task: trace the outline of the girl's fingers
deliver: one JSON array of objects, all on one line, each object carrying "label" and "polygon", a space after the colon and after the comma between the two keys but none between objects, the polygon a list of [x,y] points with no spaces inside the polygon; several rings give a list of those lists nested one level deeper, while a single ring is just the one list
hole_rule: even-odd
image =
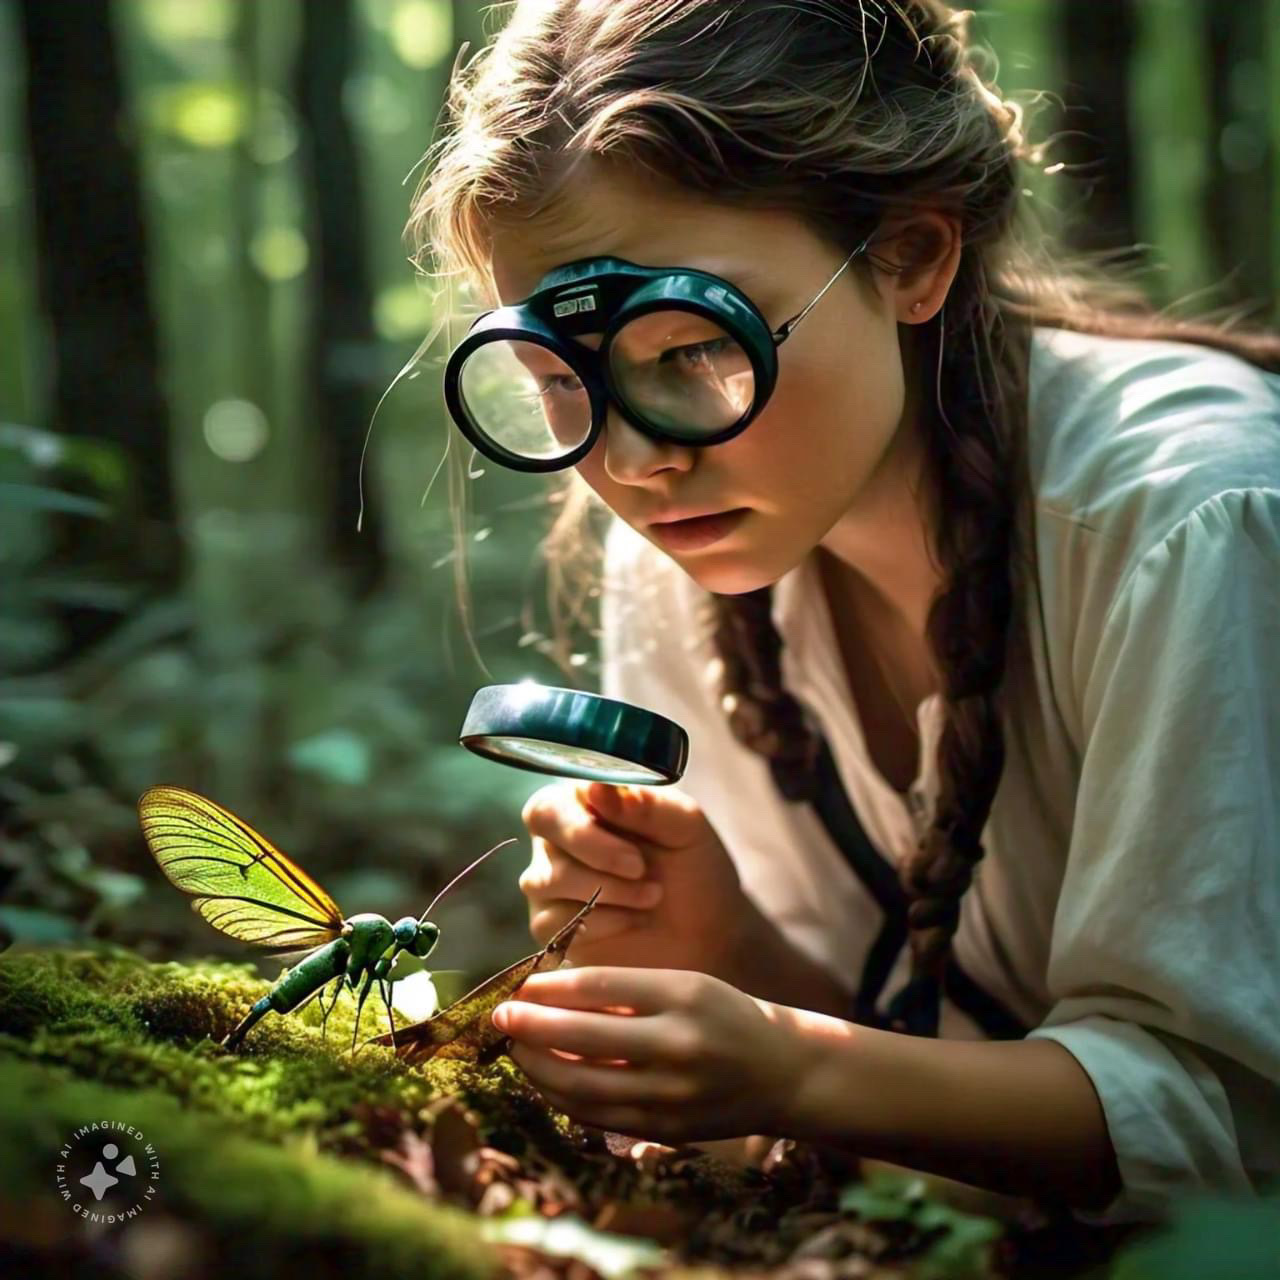
[{"label": "girl's fingers", "polygon": [[529,798],[522,812],[522,819],[537,845],[539,837],[562,850],[570,851],[573,858],[597,871],[627,879],[638,879],[645,874],[645,860],[634,843],[606,829],[573,795],[569,789],[554,787],[544,787]]},{"label": "girl's fingers", "polygon": [[664,1043],[661,1025],[653,1018],[571,1010],[526,1002],[517,998],[501,1003],[493,1013],[494,1025],[524,1046],[548,1050],[559,1050],[590,1059],[615,1061],[622,1060],[639,1066],[670,1058],[670,1047]]},{"label": "girl's fingers", "polygon": [[[627,931],[645,927],[649,922],[648,912],[622,907],[601,906],[597,905],[583,922],[581,938],[591,943],[597,943]],[[530,923],[531,934],[540,945],[544,945],[583,908],[584,901],[554,901],[543,903],[531,912]]]},{"label": "girl's fingers", "polygon": [[[692,983],[703,976],[684,971],[601,965],[592,965],[574,969],[560,969],[531,975],[518,990],[519,1001],[576,1010],[600,1010],[614,1008],[626,1008],[638,1014],[657,1014],[687,1003],[685,996]],[[585,923],[590,923],[596,916],[594,910]]]},{"label": "girl's fingers", "polygon": [[636,1070],[626,1066],[606,1066],[566,1060],[546,1050],[516,1044],[511,1055],[526,1075],[540,1090],[576,1104],[646,1104],[675,1100],[680,1094],[680,1083],[676,1077],[650,1070]]},{"label": "girl's fingers", "polygon": [[586,866],[563,851],[544,846],[536,851],[530,864],[521,874],[518,881],[521,891],[535,904],[555,900],[586,902],[598,887],[601,891],[598,903],[644,910],[654,908],[662,899],[662,888],[656,881],[623,879]]}]

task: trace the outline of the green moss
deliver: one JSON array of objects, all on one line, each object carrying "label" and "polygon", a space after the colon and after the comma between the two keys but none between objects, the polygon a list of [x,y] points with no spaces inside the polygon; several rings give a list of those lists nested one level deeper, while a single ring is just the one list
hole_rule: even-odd
[{"label": "green moss", "polygon": [[278,1146],[232,1135],[210,1115],[191,1111],[155,1089],[117,1090],[89,1080],[51,1079],[46,1069],[0,1058],[0,1146],[4,1151],[6,1198],[13,1215],[7,1231],[10,1246],[26,1244],[22,1224],[60,1223],[67,1238],[86,1228],[55,1195],[54,1172],[58,1150],[76,1129],[91,1119],[121,1118],[147,1133],[160,1158],[157,1201],[121,1229],[124,1234],[152,1229],[156,1214],[198,1227],[191,1240],[202,1242],[212,1256],[188,1260],[192,1274],[235,1274],[239,1280],[278,1276],[293,1268],[310,1277],[366,1273],[392,1280],[475,1280],[492,1272],[494,1264],[467,1214],[430,1203],[395,1182],[389,1173],[317,1153],[311,1143],[292,1139]]},{"label": "green moss", "polygon": [[[326,1037],[321,1039],[319,1001],[286,1017],[270,1013],[251,1032],[238,1052],[227,1052],[218,1042],[268,986],[247,967],[218,964],[151,964],[125,951],[35,952],[0,957],[0,1053],[58,1066],[76,1075],[120,1086],[155,1088],[246,1133],[266,1139],[308,1131],[321,1148],[340,1145],[353,1136],[353,1111],[389,1106],[412,1116],[442,1091],[427,1072],[405,1072],[388,1049],[366,1045],[350,1056],[354,1001],[344,995],[329,1020]],[[380,1030],[366,1004],[361,1036]]]},{"label": "green moss", "polygon": [[[111,1115],[152,1133],[163,1162],[163,1207],[200,1231],[217,1274],[276,1275],[305,1256],[318,1276],[353,1270],[382,1276],[471,1277],[485,1273],[492,1257],[467,1214],[424,1199],[381,1163],[381,1152],[404,1130],[425,1131],[427,1107],[446,1092],[484,1098],[494,1111],[529,1108],[529,1094],[506,1064],[469,1077],[460,1064],[442,1064],[434,1070],[405,1070],[388,1049],[369,1045],[350,1056],[354,1001],[342,996],[321,1038],[319,1002],[285,1017],[269,1013],[234,1053],[217,1043],[268,986],[248,967],[218,963],[152,964],[124,950],[108,948],[91,951],[30,951],[0,955],[0,1178],[18,1211],[12,1223],[46,1220],[52,1204],[57,1233],[75,1237],[78,1222],[53,1194],[55,1154],[71,1132],[89,1120]],[[366,1004],[361,1036],[382,1030]]]}]

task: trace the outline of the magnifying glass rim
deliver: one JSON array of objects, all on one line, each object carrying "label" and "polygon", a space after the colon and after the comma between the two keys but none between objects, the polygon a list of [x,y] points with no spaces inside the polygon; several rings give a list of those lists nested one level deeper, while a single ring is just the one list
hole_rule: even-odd
[{"label": "magnifying glass rim", "polygon": [[[656,711],[588,691],[524,682],[483,686],[473,694],[458,741],[472,752],[508,765],[557,776],[592,778],[597,776],[507,755],[487,747],[497,737],[578,749],[612,757],[653,775],[652,781],[627,779],[639,785],[667,785],[680,780],[688,763],[688,734],[678,723]],[[629,722],[612,733],[601,730],[599,712],[612,713],[619,721]],[[617,738],[624,735],[634,749],[630,753],[619,750]],[[559,701],[559,714],[549,727],[550,709]],[[547,728],[556,729],[556,736],[549,735]]]}]

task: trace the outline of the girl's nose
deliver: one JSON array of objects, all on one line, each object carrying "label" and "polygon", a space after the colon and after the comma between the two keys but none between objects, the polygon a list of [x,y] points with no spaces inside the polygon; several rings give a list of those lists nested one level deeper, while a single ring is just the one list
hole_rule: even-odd
[{"label": "girl's nose", "polygon": [[688,471],[694,463],[694,451],[691,447],[668,441],[657,440],[639,431],[629,423],[616,406],[610,405],[600,446],[604,451],[603,463],[606,474],[615,482],[635,484],[660,471],[667,470]]}]

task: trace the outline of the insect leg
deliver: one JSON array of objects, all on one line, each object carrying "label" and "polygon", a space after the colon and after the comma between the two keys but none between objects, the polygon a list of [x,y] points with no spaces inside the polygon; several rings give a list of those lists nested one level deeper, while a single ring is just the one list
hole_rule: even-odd
[{"label": "insect leg", "polygon": [[396,1052],[394,1012],[390,997],[391,991],[391,984],[389,980],[380,978],[379,983],[380,992],[383,999],[389,1021],[393,1053]]},{"label": "insect leg", "polygon": [[342,979],[343,975],[339,975],[335,981],[333,987],[333,997],[328,1007],[324,1012],[322,1016],[322,1039],[325,1039],[327,1035],[327,1022],[328,1018],[336,1006],[337,1001],[343,990],[343,983]]},{"label": "insect leg", "polygon": [[239,1045],[250,1028],[266,1014],[272,1008],[271,993],[255,1002],[243,1019],[222,1041],[224,1047],[232,1049]]},{"label": "insect leg", "polygon": [[371,967],[361,989],[357,1005],[357,1014],[351,1046],[351,1054],[355,1053],[362,1007],[369,993],[376,974]]}]

